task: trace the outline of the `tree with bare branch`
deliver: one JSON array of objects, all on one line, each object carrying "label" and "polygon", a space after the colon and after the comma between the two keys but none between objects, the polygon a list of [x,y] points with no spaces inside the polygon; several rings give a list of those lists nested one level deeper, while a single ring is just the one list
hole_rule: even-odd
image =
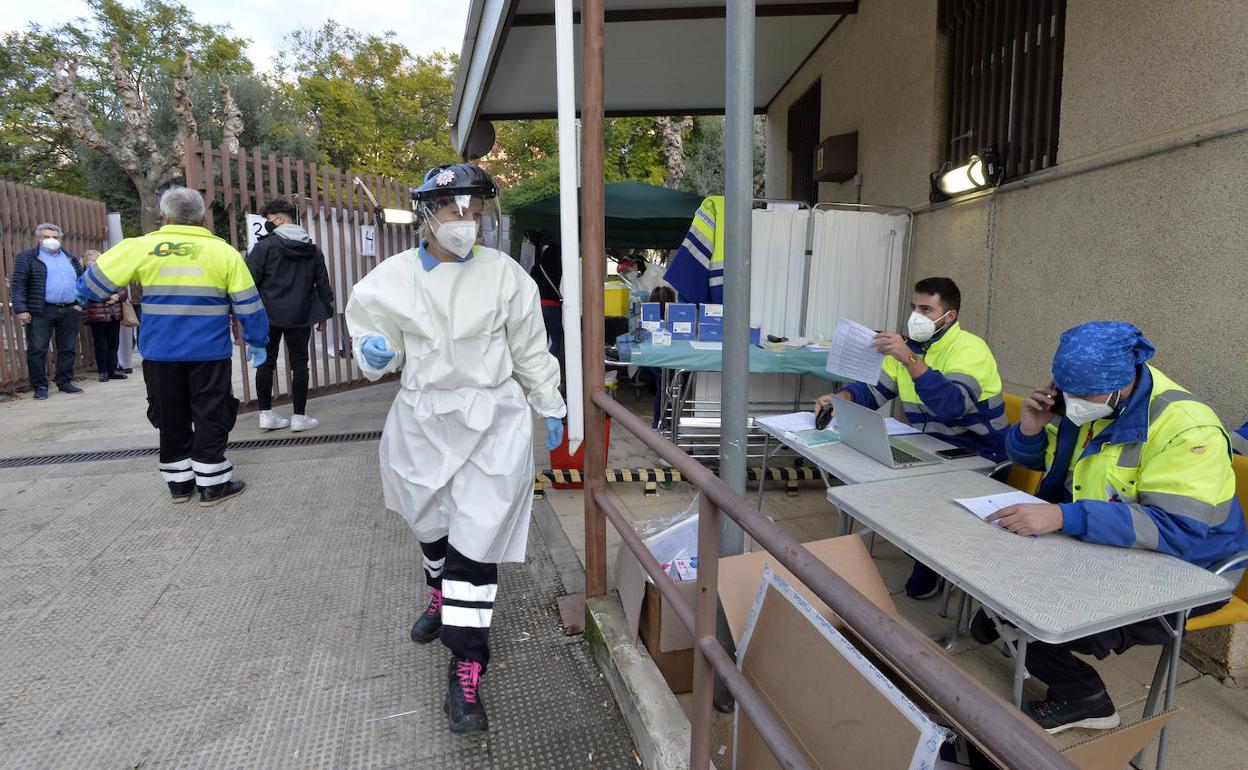
[{"label": "tree with bare branch", "polygon": [[159,191],[182,176],[185,140],[198,138],[198,130],[188,92],[191,75],[191,56],[183,50],[182,68],[172,84],[173,110],[178,120],[176,138],[165,147],[159,145],[153,132],[153,109],[145,89],[124,67],[119,44],[114,41],[110,48],[110,67],[111,85],[121,105],[121,125],[115,136],[105,136],[96,126],[102,117],[91,100],[80,91],[77,84],[79,60],[66,56],[57,60],[49,86],[54,95],[54,113],[57,119],[67,125],[82,142],[111,159],[127,175],[139,196],[142,228],[147,232],[160,226]]},{"label": "tree with bare branch", "polygon": [[663,150],[667,163],[667,174],[664,186],[670,188],[677,188],[685,174],[684,138],[686,132],[693,128],[695,122],[691,116],[686,116],[675,122],[671,117],[662,116],[657,118],[656,122],[662,134]]}]

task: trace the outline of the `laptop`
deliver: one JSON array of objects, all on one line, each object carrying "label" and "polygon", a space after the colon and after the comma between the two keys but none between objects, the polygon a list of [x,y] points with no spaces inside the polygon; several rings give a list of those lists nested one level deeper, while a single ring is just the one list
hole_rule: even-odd
[{"label": "laptop", "polygon": [[946,462],[943,458],[915,447],[902,438],[888,435],[884,415],[847,400],[838,400],[835,407],[837,429],[843,443],[887,466],[897,469]]}]

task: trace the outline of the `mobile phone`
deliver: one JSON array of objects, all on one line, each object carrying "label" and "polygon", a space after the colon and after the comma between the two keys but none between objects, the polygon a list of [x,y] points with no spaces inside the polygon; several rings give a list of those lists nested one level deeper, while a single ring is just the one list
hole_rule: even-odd
[{"label": "mobile phone", "polygon": [[1059,390],[1057,391],[1052,404],[1050,407],[1050,411],[1057,416],[1063,416],[1065,411],[1065,402],[1063,393]]},{"label": "mobile phone", "polygon": [[974,448],[966,447],[956,447],[951,449],[939,450],[935,453],[941,457],[949,460],[975,456],[979,453]]}]

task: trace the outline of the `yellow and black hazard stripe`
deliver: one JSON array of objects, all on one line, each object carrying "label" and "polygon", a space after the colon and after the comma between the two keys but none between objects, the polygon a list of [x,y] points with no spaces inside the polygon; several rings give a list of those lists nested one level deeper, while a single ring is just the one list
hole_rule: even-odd
[{"label": "yellow and black hazard stripe", "polygon": [[[798,493],[798,484],[802,481],[813,481],[819,477],[816,469],[807,467],[794,468],[790,467],[774,468],[766,468],[768,480],[776,482],[784,481],[786,494],[795,497]],[[748,477],[751,482],[758,482],[762,469],[751,466],[748,470]]]},{"label": "yellow and black hazard stripe", "polygon": [[[658,485],[683,481],[681,472],[668,468],[642,468],[638,469],[606,469],[606,483],[643,483],[645,496],[657,496]],[[539,472],[535,478],[533,492],[535,500],[544,498],[546,486],[556,485],[581,485],[584,480],[582,471],[574,469],[548,469]],[[797,495],[799,481],[815,481],[820,477],[814,468],[788,468],[767,468],[768,481],[785,482],[786,495]],[[748,471],[750,481],[758,482],[761,468],[751,467]]]},{"label": "yellow and black hazard stripe", "polygon": [[[658,485],[682,481],[684,476],[678,471],[667,468],[643,468],[639,469],[606,469],[606,483],[644,483],[645,496],[657,496]],[[534,497],[541,500],[545,495],[545,487],[552,485],[578,485],[584,482],[582,471],[574,469],[548,469],[538,472],[534,484]]]}]

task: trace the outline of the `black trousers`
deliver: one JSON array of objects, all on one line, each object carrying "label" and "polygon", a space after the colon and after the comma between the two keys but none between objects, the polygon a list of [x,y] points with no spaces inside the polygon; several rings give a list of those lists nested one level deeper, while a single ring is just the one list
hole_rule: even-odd
[{"label": "black trousers", "polygon": [[442,620],[441,641],[456,658],[480,662],[484,673],[490,654],[488,638],[497,586],[498,565],[473,561],[449,545],[446,537],[432,543],[420,543],[427,582],[431,588],[442,592]]},{"label": "black trousers", "polygon": [[107,375],[113,373],[117,370],[117,352],[120,335],[120,320],[94,322],[87,324],[90,326],[94,352],[97,365],[97,371],[102,375]]},{"label": "black trousers", "polygon": [[80,313],[69,306],[46,305],[43,313],[33,315],[26,332],[28,374],[32,388],[48,388],[46,355],[50,344],[54,338],[57,354],[55,381],[58,386],[71,384],[80,325]]},{"label": "black trousers", "polygon": [[[1027,647],[1026,666],[1029,673],[1048,686],[1048,698],[1055,700],[1077,700],[1105,692],[1105,684],[1094,667],[1073,653],[1079,653],[1103,660],[1111,654],[1122,654],[1132,647],[1139,645],[1163,645],[1171,638],[1161,619],[1155,618],[1120,628],[1098,633],[1072,642],[1058,645],[1032,641]],[[1198,607],[1189,614],[1195,616],[1214,611],[1226,603]]]},{"label": "black trousers", "polygon": [[199,487],[216,486],[232,479],[232,465],[224,456],[229,434],[235,423],[240,402],[232,396],[231,360],[170,362],[145,360],[142,364],[148,399],[148,419],[160,432],[160,469],[167,482],[181,482],[195,480]]},{"label": "black trousers", "polygon": [[258,405],[261,410],[271,409],[272,404],[273,378],[280,347],[280,341],[284,336],[289,355],[292,379],[292,402],[294,414],[305,414],[309,376],[309,344],[312,327],[289,328],[281,327],[270,327],[270,336],[265,363],[257,368],[255,377]]}]

